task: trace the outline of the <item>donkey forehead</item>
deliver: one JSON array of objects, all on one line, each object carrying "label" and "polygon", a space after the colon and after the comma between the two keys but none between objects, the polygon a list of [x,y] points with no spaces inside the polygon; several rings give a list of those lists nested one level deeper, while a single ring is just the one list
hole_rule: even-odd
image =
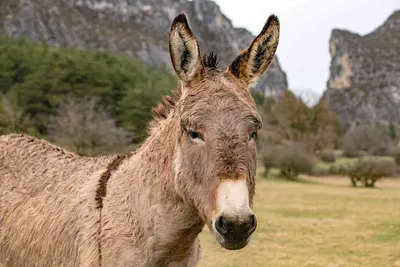
[{"label": "donkey forehead", "polygon": [[244,121],[253,120],[260,121],[260,116],[258,115],[256,106],[249,92],[236,83],[235,79],[231,79],[223,74],[220,74],[205,80],[198,84],[187,94],[183,103],[183,109],[184,117],[192,122],[192,123],[208,121],[220,121],[221,119],[227,121]]},{"label": "donkey forehead", "polygon": [[200,94],[195,96],[189,97],[188,102],[191,102],[183,108],[184,112],[182,119],[185,124],[190,124],[195,127],[212,127],[239,128],[246,127],[257,128],[261,128],[261,120],[259,115],[253,105],[244,99],[234,94],[219,91],[212,94],[204,95]]}]

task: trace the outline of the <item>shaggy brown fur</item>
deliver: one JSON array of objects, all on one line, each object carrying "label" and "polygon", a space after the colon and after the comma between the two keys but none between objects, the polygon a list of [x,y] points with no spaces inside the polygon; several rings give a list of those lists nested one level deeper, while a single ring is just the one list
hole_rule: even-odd
[{"label": "shaggy brown fur", "polygon": [[[255,179],[257,155],[253,137],[262,124],[254,102],[248,90],[249,85],[262,75],[272,59],[279,39],[279,25],[276,16],[271,16],[263,30],[250,47],[239,56],[226,71],[218,71],[216,55],[201,57],[197,42],[189,27],[185,16],[181,13],[174,21],[171,28],[169,44],[172,63],[179,79],[181,88],[174,97],[165,97],[162,103],[153,110],[154,118],[149,130],[150,136],[133,155],[89,158],[72,154],[41,140],[26,135],[14,134],[0,137],[0,266],[15,267],[49,267],[53,266],[70,267],[172,267],[195,266],[200,256],[198,235],[206,224],[220,244],[227,249],[237,249],[246,245],[248,240],[234,238],[228,241],[216,229],[216,219],[233,211],[238,223],[248,218],[255,190]],[[241,210],[228,210],[233,207]]]}]

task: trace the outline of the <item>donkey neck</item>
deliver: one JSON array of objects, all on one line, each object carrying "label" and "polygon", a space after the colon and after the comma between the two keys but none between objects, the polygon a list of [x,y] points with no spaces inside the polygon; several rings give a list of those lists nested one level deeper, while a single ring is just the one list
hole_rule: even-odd
[{"label": "donkey neck", "polygon": [[139,180],[151,189],[153,193],[158,193],[163,194],[168,193],[167,199],[162,198],[157,200],[175,201],[177,196],[174,186],[174,174],[173,161],[176,139],[177,139],[176,122],[175,120],[168,119],[165,123],[159,127],[158,131],[153,133],[143,144],[138,150],[133,159],[137,172],[142,174],[135,178],[135,180]]},{"label": "donkey neck", "polygon": [[175,172],[173,161],[176,143],[179,136],[179,122],[170,116],[143,144],[132,157],[126,160],[114,174],[115,176],[110,179],[110,201],[116,202],[113,208],[115,213],[110,215],[110,220],[118,220],[116,214],[127,214],[120,204],[121,199],[129,200],[129,216],[132,220],[126,228],[136,232],[134,236],[139,236],[144,240],[134,242],[147,244],[151,239],[153,244],[148,248],[142,248],[152,255],[152,260],[166,262],[188,256],[200,231],[204,224],[191,204],[186,203],[176,191],[174,182]]},{"label": "donkey neck", "polygon": [[[198,216],[193,215],[197,213],[191,203],[186,203],[176,189],[175,184],[175,172],[174,157],[177,142],[180,137],[180,123],[174,114],[170,114],[166,120],[160,125],[158,131],[154,131],[152,135],[147,140],[137,152],[136,157],[132,160],[136,161],[136,165],[140,174],[136,179],[146,186],[150,191],[149,200],[156,205],[161,205],[165,208],[171,206],[175,210],[177,206],[182,208],[181,212],[186,212],[189,214],[180,214],[191,219],[201,220]],[[184,219],[181,216],[180,220]]]}]

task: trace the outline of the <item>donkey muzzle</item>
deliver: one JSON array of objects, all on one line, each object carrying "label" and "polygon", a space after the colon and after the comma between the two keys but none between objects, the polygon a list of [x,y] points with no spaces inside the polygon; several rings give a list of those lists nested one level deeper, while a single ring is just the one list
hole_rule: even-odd
[{"label": "donkey muzzle", "polygon": [[248,214],[250,215],[234,216],[226,216],[222,215],[216,219],[214,227],[223,240],[219,243],[225,248],[231,250],[241,249],[247,245],[250,235],[256,230],[257,224],[256,218],[254,214]]}]

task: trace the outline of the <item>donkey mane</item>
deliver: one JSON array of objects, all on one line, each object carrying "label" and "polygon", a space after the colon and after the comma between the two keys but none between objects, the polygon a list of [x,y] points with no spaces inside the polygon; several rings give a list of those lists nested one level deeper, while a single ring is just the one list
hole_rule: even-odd
[{"label": "donkey mane", "polygon": [[219,69],[219,64],[220,60],[218,58],[217,54],[211,52],[207,54],[204,54],[202,58],[202,63],[204,67],[210,69],[210,70],[214,70],[218,71]]},{"label": "donkey mane", "polygon": [[[171,112],[175,107],[181,96],[181,90],[179,89],[172,90],[172,95],[164,95],[158,105],[152,108],[153,120],[149,124],[149,133],[160,125],[161,121],[166,119]],[[202,58],[202,63],[204,67],[209,70],[219,72],[219,63],[220,61],[216,53],[211,52],[203,55]]]},{"label": "donkey mane", "polygon": [[62,148],[52,144],[45,140],[23,133],[18,133],[9,135],[10,140],[16,139],[22,145],[26,148],[25,151],[35,151],[35,150],[47,152],[54,152],[57,154],[62,157],[69,158],[78,158],[81,156],[66,150]]},{"label": "donkey mane", "polygon": [[167,95],[163,96],[161,100],[158,104],[158,105],[152,108],[152,111],[153,119],[149,124],[149,133],[151,136],[151,131],[159,126],[163,120],[165,120],[171,112],[175,107],[181,96],[181,90],[179,89],[175,89],[173,90],[172,91],[172,95]]}]

